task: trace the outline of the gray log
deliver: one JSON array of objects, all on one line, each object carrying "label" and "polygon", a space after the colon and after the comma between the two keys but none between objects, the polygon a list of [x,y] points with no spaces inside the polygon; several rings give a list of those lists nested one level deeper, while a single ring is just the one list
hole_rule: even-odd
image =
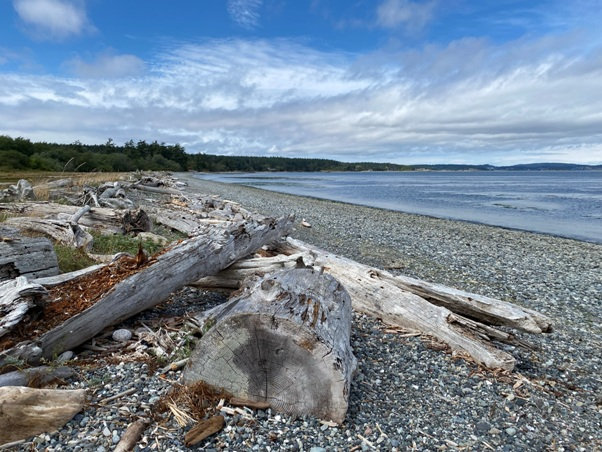
[{"label": "gray log", "polygon": [[253,252],[266,244],[277,240],[292,229],[294,217],[284,217],[277,220],[270,219],[258,222],[247,222],[233,223],[229,230],[215,230],[211,233],[184,241],[157,258],[156,262],[122,281],[115,286],[91,307],[66,321],[52,330],[43,334],[35,341],[21,343],[10,349],[0,353],[0,365],[4,357],[13,356],[29,362],[40,358],[40,352],[45,359],[73,348],[93,337],[107,326],[118,323],[165,300],[171,293],[196,280],[203,276],[217,273],[239,259]]},{"label": "gray log", "polygon": [[4,241],[0,241],[0,281],[11,279],[21,276],[27,276],[29,279],[34,278],[59,275],[58,261],[53,246],[49,239],[41,237],[36,238],[22,237],[13,237],[4,237]]},{"label": "gray log", "polygon": [[350,345],[351,300],[342,285],[332,277],[308,268],[283,271],[246,284],[239,295],[213,310],[206,324],[209,329],[199,342],[189,360],[183,375],[185,383],[200,381],[223,388],[234,396],[256,402],[267,402],[274,410],[295,415],[312,415],[340,423],[344,420],[347,409],[351,378],[357,364]]}]

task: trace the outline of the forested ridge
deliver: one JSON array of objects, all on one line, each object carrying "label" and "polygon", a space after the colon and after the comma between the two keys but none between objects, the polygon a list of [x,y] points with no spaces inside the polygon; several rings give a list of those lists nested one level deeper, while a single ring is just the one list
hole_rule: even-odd
[{"label": "forested ridge", "polygon": [[367,171],[408,170],[412,167],[386,163],[347,163],[324,159],[244,156],[230,156],[203,154],[188,154],[180,144],[169,145],[155,141],[149,143],[143,140],[136,142],[130,140],[121,146],[116,144],[110,139],[103,145],[88,145],[78,142],[63,144],[40,142],[33,142],[25,138],[12,138],[8,136],[0,136],[0,171],[23,170],[101,172],[149,170],[184,171],[189,170],[209,172],[246,171]]}]

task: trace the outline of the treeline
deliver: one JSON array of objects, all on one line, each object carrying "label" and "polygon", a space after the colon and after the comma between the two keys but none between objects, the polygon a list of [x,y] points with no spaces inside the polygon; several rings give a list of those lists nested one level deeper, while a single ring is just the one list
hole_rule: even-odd
[{"label": "treeline", "polygon": [[103,145],[87,145],[77,142],[70,144],[61,144],[42,142],[32,142],[28,139],[0,136],[0,171],[31,170],[49,171],[118,172],[145,170],[185,171],[190,170],[208,172],[249,171],[368,171],[408,170],[412,168],[406,166],[383,163],[347,163],[323,159],[211,155],[207,154],[188,154],[181,145],[167,145],[163,143],[130,140],[122,146],[117,145],[110,139]]}]

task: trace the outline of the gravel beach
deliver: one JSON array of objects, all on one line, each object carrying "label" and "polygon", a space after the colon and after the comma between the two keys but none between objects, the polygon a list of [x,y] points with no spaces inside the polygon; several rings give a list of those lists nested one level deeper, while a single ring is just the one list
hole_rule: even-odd
[{"label": "gravel beach", "polygon": [[[226,416],[226,428],[197,447],[206,450],[415,450],[496,450],[505,451],[602,450],[602,245],[457,221],[452,221],[265,191],[257,189],[200,180],[188,173],[177,176],[190,184],[186,190],[214,195],[240,203],[246,208],[272,217],[294,213],[299,223],[304,218],[312,228],[297,226],[292,236],[360,262],[410,276],[510,301],[542,312],[555,320],[555,331],[542,336],[517,335],[537,346],[535,352],[503,347],[517,358],[516,372],[510,376],[480,370],[474,365],[436,349],[428,339],[389,332],[378,320],[355,314],[351,342],[360,366],[352,384],[349,410],[345,423],[335,428],[310,417],[295,419],[269,411],[254,412],[252,421],[240,416]],[[55,434],[44,434],[18,446],[14,450],[112,450],[129,423],[139,416],[151,414],[153,404],[167,391],[180,372],[169,372],[164,380],[145,363],[108,361],[83,369],[68,386],[92,388],[95,401],[135,387],[135,392],[103,406],[93,403]],[[164,425],[151,425],[136,450],[184,451],[183,436],[186,430],[171,420]],[[162,305],[158,312],[142,314],[153,317],[177,304],[179,311],[194,311],[223,301],[223,295],[186,288]]]}]

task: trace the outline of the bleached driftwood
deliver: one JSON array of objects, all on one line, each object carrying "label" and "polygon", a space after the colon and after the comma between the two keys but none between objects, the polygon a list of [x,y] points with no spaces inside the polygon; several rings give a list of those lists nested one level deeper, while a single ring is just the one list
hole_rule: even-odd
[{"label": "bleached driftwood", "polygon": [[49,239],[41,237],[32,238],[28,237],[17,237],[17,229],[14,234],[9,237],[2,237],[0,244],[0,281],[11,279],[21,276],[25,276],[29,278],[33,278],[58,275],[59,271],[57,257],[52,244]]},{"label": "bleached driftwood", "polygon": [[234,396],[256,402],[267,402],[274,410],[296,415],[310,414],[339,423],[343,422],[347,409],[351,377],[356,367],[356,360],[350,347],[351,301],[348,294],[337,280],[310,268],[296,268],[279,272],[268,277],[248,282],[234,298],[210,311],[201,328],[205,332],[193,352],[183,373],[185,383],[203,382],[222,388]]},{"label": "bleached driftwood", "polygon": [[9,386],[0,388],[0,441],[0,445],[10,442],[27,438],[45,432],[52,432],[59,429],[84,407],[85,399],[85,393],[84,389],[76,390],[37,389],[24,387]]},{"label": "bleached driftwood", "polygon": [[126,430],[122,436],[119,442],[113,451],[114,452],[127,452],[132,451],[135,447],[140,438],[146,429],[150,424],[150,420],[145,418],[137,420],[128,426]]},{"label": "bleached driftwood", "polygon": [[304,259],[309,262],[309,253],[297,253],[292,255],[279,255],[272,257],[263,257],[249,258],[238,261],[216,275],[205,277],[189,285],[196,287],[208,289],[238,289],[242,283],[248,276],[255,275],[263,276],[264,274],[305,265]]},{"label": "bleached driftwood", "polygon": [[[442,306],[455,313],[495,326],[507,326],[527,332],[537,334],[552,331],[552,319],[536,311],[497,299],[456,289],[439,284],[432,283],[400,275],[394,275],[387,271],[371,268],[370,273],[371,277],[377,280],[385,281],[401,289],[415,294],[438,306]],[[289,238],[286,243],[289,248],[288,253],[306,252],[316,256],[313,265],[329,265],[321,261],[320,256],[327,260],[334,255],[295,239]]]},{"label": "bleached driftwood", "polygon": [[46,301],[47,293],[43,286],[33,283],[29,283],[26,278],[21,276],[11,280],[0,282],[0,337],[4,336],[21,321],[29,309]]},{"label": "bleached driftwood", "polygon": [[76,211],[68,220],[44,219],[25,217],[10,217],[5,222],[20,229],[41,233],[69,246],[74,246],[78,248],[84,248],[90,246],[93,240],[92,236],[78,225],[78,222],[84,214],[90,210],[90,206],[84,206]]},{"label": "bleached driftwood", "polygon": [[277,220],[272,219],[254,222],[233,223],[228,230],[215,230],[211,233],[184,241],[159,256],[154,262],[120,282],[98,300],[94,305],[32,341],[25,341],[0,354],[0,365],[4,357],[13,356],[29,362],[34,362],[42,356],[48,358],[65,350],[71,349],[91,338],[108,326],[122,321],[161,302],[173,292],[205,275],[215,274],[235,261],[253,252],[266,244],[277,240],[291,230],[294,218],[284,217]]},{"label": "bleached driftwood", "polygon": [[59,275],[46,277],[37,278],[30,281],[30,282],[42,285],[46,287],[53,287],[64,283],[93,272],[107,265],[105,264],[99,264],[91,266],[82,269],[65,273]]},{"label": "bleached driftwood", "polygon": [[[511,355],[496,348],[491,344],[490,339],[501,340],[504,336],[508,340],[514,339],[510,334],[501,332],[478,321],[472,321],[443,307],[432,304],[423,298],[400,287],[396,282],[394,275],[327,252],[297,240],[289,238],[283,248],[288,248],[287,252],[308,252],[315,256],[313,265],[322,267],[340,281],[350,293],[354,309],[382,319],[386,323],[400,326],[407,329],[419,331],[432,336],[447,344],[453,351],[468,354],[477,362],[491,368],[513,369],[516,361]],[[510,318],[515,317],[519,307],[511,305],[513,309],[509,313]],[[489,312],[483,320],[488,321]],[[536,324],[535,320],[528,324]]]}]

